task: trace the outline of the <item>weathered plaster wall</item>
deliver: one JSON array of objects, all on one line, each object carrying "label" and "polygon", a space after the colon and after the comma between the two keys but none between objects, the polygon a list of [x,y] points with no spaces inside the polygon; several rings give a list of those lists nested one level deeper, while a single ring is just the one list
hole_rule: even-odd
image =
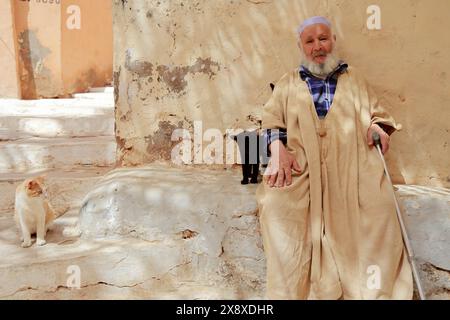
[{"label": "weathered plaster wall", "polygon": [[92,87],[99,87],[112,82],[113,49],[112,20],[112,2],[109,0],[63,0],[61,4],[61,12],[66,18],[69,7],[75,4],[80,8],[81,16],[81,29],[69,29],[66,27],[67,19],[61,19],[62,41],[62,75],[65,92],[81,92],[87,88]]},{"label": "weathered plaster wall", "polygon": [[13,9],[10,1],[0,1],[0,70],[2,70],[2,79],[0,82],[0,97],[9,98],[19,98],[19,90],[17,74],[17,58],[14,39],[14,28]]},{"label": "weathered plaster wall", "polygon": [[21,97],[25,99],[35,99],[39,97],[55,97],[61,95],[63,91],[63,87],[61,75],[61,31],[59,27],[60,23],[60,5],[53,3],[51,4],[32,1],[13,1],[14,5],[14,15],[18,47],[19,69],[19,75],[21,90]]},{"label": "weathered plaster wall", "polygon": [[[15,22],[0,30],[1,39],[15,33],[15,38],[17,49],[11,52],[18,60],[17,75],[19,79],[20,97],[27,99],[46,98],[66,96],[72,93],[85,91],[90,87],[109,85],[112,81],[112,3],[108,0],[32,0],[28,1],[10,0],[4,0],[2,7],[10,3],[14,10],[2,11],[1,15],[10,15],[0,22],[5,25],[9,19]],[[14,66],[5,54],[0,55],[0,65]],[[8,95],[0,92],[0,96]]]},{"label": "weathered plaster wall", "polygon": [[387,102],[392,113],[403,125],[404,130],[394,136],[388,159],[395,182],[444,186],[450,185],[448,167],[450,98],[449,85],[450,59],[446,58],[450,47],[450,38],[441,35],[450,28],[448,16],[450,2],[446,0],[419,1],[415,0],[375,1],[381,9],[382,30],[367,30],[367,8],[373,1],[338,0],[334,1],[318,0],[293,1],[289,0],[185,1],[151,1],[115,0],[113,11],[115,41],[116,133],[119,146],[118,157],[123,165],[132,165],[161,160],[169,161],[174,142],[170,141],[172,130],[179,127],[192,129],[194,121],[203,120],[203,129],[218,128],[224,133],[226,128],[246,128],[254,125],[262,106],[270,96],[269,83],[277,81],[281,75],[297,66],[299,58],[296,42],[295,28],[304,18],[319,14],[329,16],[335,25],[338,41],[338,51],[345,60],[363,71],[383,101]]}]

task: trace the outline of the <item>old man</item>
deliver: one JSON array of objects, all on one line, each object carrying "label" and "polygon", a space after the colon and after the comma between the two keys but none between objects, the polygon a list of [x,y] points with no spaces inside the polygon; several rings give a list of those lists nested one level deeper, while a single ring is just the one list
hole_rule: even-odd
[{"label": "old man", "polygon": [[303,58],[300,67],[284,75],[278,82],[271,98],[264,107],[262,120],[263,128],[267,130],[268,143],[272,156],[264,181],[257,191],[262,236],[267,263],[267,297],[271,299],[411,299],[413,291],[411,270],[403,244],[402,237],[389,184],[384,174],[382,162],[372,144],[372,132],[378,132],[381,138],[382,152],[387,153],[390,135],[401,128],[382,106],[362,76],[352,67],[337,58],[334,53],[336,38],[332,31],[331,23],[324,17],[313,17],[304,21],[298,28],[298,45]]}]

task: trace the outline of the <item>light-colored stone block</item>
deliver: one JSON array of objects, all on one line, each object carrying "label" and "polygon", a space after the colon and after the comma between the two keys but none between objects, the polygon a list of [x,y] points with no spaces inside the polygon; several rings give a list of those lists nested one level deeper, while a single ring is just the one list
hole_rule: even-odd
[{"label": "light-colored stone block", "polygon": [[29,138],[12,141],[0,142],[0,173],[17,172],[24,172],[41,169],[54,168],[68,168],[78,166],[112,166],[115,162],[116,143],[114,136],[103,136],[105,137],[81,138]]},{"label": "light-colored stone block", "polygon": [[0,99],[0,140],[12,140],[30,137],[41,137],[45,138],[60,137],[77,137],[114,136],[114,98],[111,92],[105,93],[97,93],[96,99],[54,99],[32,100]]}]

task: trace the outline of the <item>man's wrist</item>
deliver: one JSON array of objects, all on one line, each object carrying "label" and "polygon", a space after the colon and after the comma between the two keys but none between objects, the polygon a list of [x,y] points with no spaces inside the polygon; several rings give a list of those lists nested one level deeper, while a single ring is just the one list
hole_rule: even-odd
[{"label": "man's wrist", "polygon": [[272,145],[274,148],[278,148],[279,149],[282,145],[284,148],[284,145],[282,141],[280,140],[282,139],[276,139],[269,144],[269,149],[271,153],[272,151]]}]

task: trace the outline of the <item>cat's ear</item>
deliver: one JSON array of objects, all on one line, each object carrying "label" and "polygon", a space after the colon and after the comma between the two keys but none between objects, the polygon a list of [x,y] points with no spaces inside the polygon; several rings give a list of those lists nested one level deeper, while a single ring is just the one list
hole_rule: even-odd
[{"label": "cat's ear", "polygon": [[39,183],[34,180],[36,179],[30,179],[32,180],[28,180],[28,182],[26,184],[28,190],[33,190],[37,187],[39,187]]},{"label": "cat's ear", "polygon": [[270,83],[270,87],[272,91],[274,91],[275,85],[272,83]]}]

